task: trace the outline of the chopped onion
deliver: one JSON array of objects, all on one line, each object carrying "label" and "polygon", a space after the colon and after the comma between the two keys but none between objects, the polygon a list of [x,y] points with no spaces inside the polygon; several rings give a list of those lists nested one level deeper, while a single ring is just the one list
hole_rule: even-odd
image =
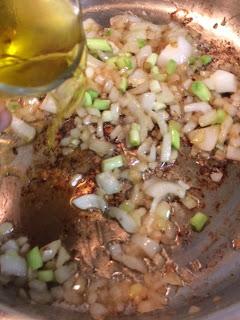
[{"label": "chopped onion", "polygon": [[29,288],[39,292],[46,292],[47,290],[47,284],[44,282],[37,279],[33,279],[35,280],[31,280],[28,285],[29,285]]},{"label": "chopped onion", "polygon": [[7,242],[3,244],[1,248],[4,251],[2,252],[12,251],[16,251],[16,253],[19,249],[19,247],[16,241],[14,240],[8,240]]},{"label": "chopped onion", "polygon": [[7,222],[0,224],[0,236],[5,236],[13,232],[14,229],[12,224],[8,222]]},{"label": "chopped onion", "polygon": [[61,240],[57,240],[48,244],[42,248],[41,249],[41,254],[43,262],[46,262],[52,260],[54,258],[61,246]]},{"label": "chopped onion", "polygon": [[52,302],[52,298],[51,294],[47,291],[41,292],[31,289],[29,292],[31,299],[35,302],[41,304],[46,304]]},{"label": "chopped onion", "polygon": [[56,269],[55,274],[56,281],[61,284],[62,284],[66,281],[72,276],[74,275],[77,270],[77,267],[75,263],[69,263],[68,265],[62,266]]},{"label": "chopped onion", "polygon": [[164,134],[162,143],[161,148],[161,161],[164,162],[169,162],[171,157],[171,134],[167,132],[167,133]]},{"label": "chopped onion", "polygon": [[105,172],[101,173],[96,176],[96,180],[100,188],[104,190],[105,193],[110,195],[111,194],[119,193],[121,189],[121,186],[119,182],[111,172]]},{"label": "chopped onion", "polygon": [[217,112],[216,110],[212,110],[208,112],[207,112],[203,115],[199,117],[199,124],[201,127],[205,127],[215,123],[217,116]]},{"label": "chopped onion", "polygon": [[225,142],[227,138],[233,123],[233,121],[232,117],[228,116],[226,116],[226,117],[222,124],[221,123],[220,131],[218,139],[218,141],[220,144],[224,144],[224,142]]},{"label": "chopped onion", "polygon": [[140,104],[142,105],[143,109],[147,111],[155,109],[154,108],[154,107],[156,100],[156,94],[152,92],[146,92],[148,93],[144,93],[140,98]]},{"label": "chopped onion", "polygon": [[123,253],[120,245],[118,244],[114,244],[109,247],[109,249],[110,253],[113,259],[124,264],[126,266],[131,269],[136,270],[142,273],[145,273],[147,270],[145,265],[143,261],[139,258],[133,256],[127,255]]},{"label": "chopped onion", "polygon": [[11,275],[21,277],[25,277],[27,274],[27,266],[26,262],[24,258],[19,256],[15,253],[7,254],[5,254],[1,256],[0,255],[0,259],[1,273],[4,275]]},{"label": "chopped onion", "polygon": [[208,103],[204,102],[198,102],[196,103],[192,103],[184,106],[184,111],[187,112],[200,112],[205,113],[212,110],[212,108]]},{"label": "chopped onion", "polygon": [[137,63],[139,67],[142,67],[144,62],[152,53],[152,49],[150,45],[147,45],[145,46],[139,50],[138,54],[136,55]]},{"label": "chopped onion", "polygon": [[206,128],[198,129],[195,130],[189,133],[188,136],[190,140],[190,142],[196,146],[200,149],[204,151],[212,151],[215,147],[218,140],[218,136],[220,131],[220,127],[216,125],[217,126],[211,126]]},{"label": "chopped onion", "polygon": [[156,211],[157,206],[161,200],[162,201],[167,195],[174,195],[180,197],[178,198],[183,198],[185,197],[186,189],[181,184],[168,181],[162,181],[156,178],[152,178],[152,179],[145,181],[143,187],[144,192],[148,195],[154,198],[153,202],[152,203],[150,213]]},{"label": "chopped onion", "polygon": [[120,224],[124,229],[125,230],[130,233],[133,233],[137,231],[138,227],[136,223],[132,217],[126,212],[123,210],[116,207],[110,207],[108,213],[110,217],[117,219]]},{"label": "chopped onion", "polygon": [[91,138],[89,142],[89,149],[93,151],[97,154],[102,157],[106,155],[112,155],[114,150],[114,146],[109,142],[102,140],[94,138]]},{"label": "chopped onion", "polygon": [[69,261],[71,257],[70,256],[64,247],[61,247],[58,254],[56,262],[56,267],[59,268],[65,264],[65,263]]},{"label": "chopped onion", "polygon": [[148,76],[146,72],[145,72],[141,69],[137,69],[129,76],[128,80],[129,84],[133,86],[134,87],[136,87],[142,84],[147,81],[148,81]]},{"label": "chopped onion", "polygon": [[237,91],[237,80],[235,75],[229,72],[222,70],[216,70],[210,77],[210,78],[205,80],[205,84],[210,88],[208,89],[214,90],[219,93],[232,93]]},{"label": "chopped onion", "polygon": [[157,102],[160,103],[171,105],[176,103],[175,97],[170,88],[164,83],[162,83],[161,86],[161,91],[157,96]]},{"label": "chopped onion", "polygon": [[101,61],[95,58],[90,54],[88,52],[87,65],[88,67],[97,68],[104,66],[104,63]]},{"label": "chopped onion", "polygon": [[227,159],[233,160],[240,161],[240,148],[234,147],[233,147],[229,145],[227,148],[227,153],[226,155]]},{"label": "chopped onion", "polygon": [[16,135],[22,138],[28,142],[32,141],[34,138],[36,134],[36,129],[17,117],[13,116],[12,120],[11,125],[12,130],[16,133]]},{"label": "chopped onion", "polygon": [[106,210],[107,206],[107,205],[104,199],[101,197],[97,195],[93,194],[88,194],[74,199],[72,202],[75,206],[83,210],[94,209],[99,209],[104,212]]},{"label": "chopped onion", "polygon": [[45,98],[40,106],[41,109],[50,113],[55,114],[57,113],[57,107],[55,99],[49,94],[45,97]]},{"label": "chopped onion", "polygon": [[160,247],[158,243],[155,241],[146,236],[138,234],[132,236],[131,240],[134,244],[138,246],[151,258],[153,258],[154,255],[160,251]]},{"label": "chopped onion", "polygon": [[170,59],[175,60],[177,64],[182,64],[187,62],[192,53],[192,47],[191,45],[184,37],[180,36],[177,40],[177,45],[175,46],[171,45],[167,45],[161,52],[158,59],[158,64],[159,66],[163,66],[167,64],[167,63]]}]

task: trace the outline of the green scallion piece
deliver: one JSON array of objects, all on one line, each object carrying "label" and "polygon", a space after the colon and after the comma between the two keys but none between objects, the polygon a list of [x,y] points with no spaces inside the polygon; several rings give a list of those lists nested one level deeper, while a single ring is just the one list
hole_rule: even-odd
[{"label": "green scallion piece", "polygon": [[128,82],[127,77],[126,79],[125,77],[121,79],[119,86],[119,90],[123,93],[125,93],[127,89],[128,86]]},{"label": "green scallion piece", "polygon": [[7,107],[9,111],[14,112],[21,108],[21,105],[19,103],[15,102],[11,102],[7,104]]},{"label": "green scallion piece", "polygon": [[146,44],[146,40],[141,38],[137,39],[137,44],[140,49],[144,47]]},{"label": "green scallion piece", "polygon": [[171,76],[172,75],[176,72],[177,66],[177,64],[175,60],[171,59],[167,62],[166,68],[167,74]]},{"label": "green scallion piece", "polygon": [[202,55],[202,57],[201,55],[199,59],[200,61],[203,65],[207,65],[211,63],[212,61],[212,57],[209,55]]},{"label": "green scallion piece", "polygon": [[134,206],[133,202],[132,202],[129,200],[124,200],[126,201],[122,202],[120,206],[118,207],[128,213],[132,212],[134,210]]},{"label": "green scallion piece", "polygon": [[132,148],[133,147],[138,147],[141,143],[140,132],[140,128],[139,124],[135,123],[134,122],[131,126],[131,128],[129,132],[129,142]]},{"label": "green scallion piece", "polygon": [[112,52],[112,48],[108,41],[104,39],[98,38],[90,38],[88,39],[87,40],[87,46],[89,50],[94,50],[92,51],[98,50],[106,52]]},{"label": "green scallion piece", "polygon": [[115,56],[110,58],[106,61],[106,63],[107,65],[115,69],[116,69],[116,65],[117,57]]},{"label": "green scallion piece", "polygon": [[31,251],[28,252],[27,257],[27,261],[28,265],[32,270],[36,270],[40,269],[43,265],[43,262],[42,257],[40,251],[38,247],[34,247]]},{"label": "green scallion piece", "polygon": [[99,92],[93,89],[88,89],[87,92],[91,97],[93,101],[94,100],[99,97]]},{"label": "green scallion piece", "polygon": [[197,61],[199,59],[195,56],[191,56],[188,60],[188,64],[190,65],[194,65]]},{"label": "green scallion piece", "polygon": [[111,171],[117,168],[119,168],[123,166],[124,165],[123,158],[120,154],[119,156],[111,157],[113,158],[106,159],[102,161],[102,167],[103,171]]},{"label": "green scallion piece", "polygon": [[201,81],[196,81],[192,83],[191,88],[192,93],[197,96],[200,100],[206,102],[210,101],[211,97],[211,93],[206,85]]},{"label": "green scallion piece", "polygon": [[111,36],[112,35],[112,31],[114,31],[110,28],[105,28],[104,33],[106,36]]},{"label": "green scallion piece", "polygon": [[116,60],[116,65],[119,69],[120,70],[125,69],[129,70],[133,68],[133,66],[131,58],[129,55],[122,55],[124,56],[119,56]]},{"label": "green scallion piece", "polygon": [[92,106],[97,109],[100,110],[100,111],[109,109],[110,105],[110,100],[98,99],[96,99],[93,104]]},{"label": "green scallion piece", "polygon": [[175,128],[169,128],[171,135],[171,143],[173,147],[177,150],[181,149],[180,148],[180,135],[179,131]]},{"label": "green scallion piece", "polygon": [[198,231],[198,232],[202,231],[204,227],[209,219],[209,217],[205,214],[201,212],[197,212],[190,220],[190,224],[194,230]]},{"label": "green scallion piece", "polygon": [[182,127],[182,125],[178,122],[174,120],[170,120],[169,123],[169,128],[172,129],[172,128],[180,132]]},{"label": "green scallion piece", "polygon": [[47,282],[52,282],[54,279],[54,272],[51,270],[40,270],[42,271],[38,271],[37,276],[40,281]]},{"label": "green scallion piece", "polygon": [[215,124],[222,124],[224,121],[227,115],[225,111],[222,109],[218,109],[216,113],[216,119]]},{"label": "green scallion piece", "polygon": [[92,104],[93,103],[91,95],[87,92],[85,92],[84,99],[84,106],[86,107],[90,107]]},{"label": "green scallion piece", "polygon": [[153,67],[155,66],[157,62],[158,56],[156,53],[152,53],[146,60],[146,63],[152,67]]}]

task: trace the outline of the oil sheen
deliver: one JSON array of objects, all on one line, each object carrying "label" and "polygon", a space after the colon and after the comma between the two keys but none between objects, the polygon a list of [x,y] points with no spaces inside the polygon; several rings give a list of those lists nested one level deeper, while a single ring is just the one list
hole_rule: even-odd
[{"label": "oil sheen", "polygon": [[70,70],[74,71],[74,64],[76,64],[83,53],[85,44],[81,20],[81,14],[79,9],[73,6],[70,0],[0,0],[0,83],[24,88],[45,86],[66,75]]}]

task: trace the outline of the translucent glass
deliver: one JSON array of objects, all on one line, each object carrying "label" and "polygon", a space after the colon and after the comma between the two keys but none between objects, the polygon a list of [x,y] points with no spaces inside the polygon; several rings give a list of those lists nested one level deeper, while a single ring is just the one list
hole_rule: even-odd
[{"label": "translucent glass", "polygon": [[85,45],[85,41],[82,24],[80,1],[73,0],[1,0],[0,5],[0,95],[32,95],[44,93],[53,89],[59,85],[68,78],[71,77],[79,64]]}]

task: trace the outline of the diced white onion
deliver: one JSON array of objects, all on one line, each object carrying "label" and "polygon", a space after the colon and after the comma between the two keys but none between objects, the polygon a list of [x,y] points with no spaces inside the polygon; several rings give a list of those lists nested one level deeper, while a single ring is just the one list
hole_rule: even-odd
[{"label": "diced white onion", "polygon": [[104,212],[106,210],[107,206],[107,205],[104,199],[101,197],[97,195],[93,194],[88,194],[77,198],[76,197],[73,201],[72,199],[72,204],[73,204],[77,207],[83,210],[94,209],[99,209]]},{"label": "diced white onion", "polygon": [[204,128],[201,129],[197,129],[189,133],[188,136],[190,140],[190,142],[196,146],[200,149],[204,151],[212,151],[215,147],[218,140],[218,136],[220,131],[220,127],[218,126],[212,126]]},{"label": "diced white onion", "polygon": [[110,207],[108,212],[109,216],[116,219],[124,229],[125,230],[130,233],[133,233],[137,231],[138,227],[135,221],[134,220],[128,213],[121,209],[114,207]]},{"label": "diced white onion", "polygon": [[134,244],[138,246],[151,258],[153,258],[154,255],[160,251],[160,247],[158,243],[155,241],[146,236],[138,234],[132,236],[131,240]]},{"label": "diced white onion", "polygon": [[70,264],[66,265],[60,267],[56,269],[55,274],[56,281],[61,284],[68,280],[70,277],[74,275],[77,270],[76,264],[74,263],[68,263]]},{"label": "diced white onion", "polygon": [[39,292],[43,292],[47,291],[47,284],[45,282],[35,279],[33,280],[31,280],[28,284],[30,289],[31,289],[35,290]]},{"label": "diced white onion", "polygon": [[149,92],[148,92],[141,95],[140,100],[140,102],[144,110],[148,111],[149,110],[153,110],[154,108],[155,103],[156,99],[156,97],[155,93]]},{"label": "diced white onion", "polygon": [[55,114],[57,113],[57,105],[55,100],[49,93],[45,98],[40,106],[41,109],[50,113]]},{"label": "diced white onion", "polygon": [[227,153],[226,155],[227,159],[233,160],[240,161],[240,148],[233,147],[229,145],[227,148]]},{"label": "diced white onion", "polygon": [[64,247],[61,247],[58,254],[56,262],[56,268],[58,268],[62,267],[65,263],[69,261],[71,257],[70,256],[67,251]]},{"label": "diced white onion", "polygon": [[26,262],[24,258],[19,256],[18,255],[13,253],[14,254],[5,254],[1,256],[0,255],[0,259],[1,273],[4,275],[9,275],[21,277],[25,277],[27,274],[27,266]]},{"label": "diced white onion", "polygon": [[164,83],[162,83],[161,86],[161,91],[157,96],[157,102],[158,102],[170,105],[176,103],[175,97],[173,93],[169,87]]},{"label": "diced white onion", "polygon": [[146,81],[148,80],[148,76],[146,72],[145,72],[141,69],[137,69],[129,76],[128,80],[130,85],[131,84],[133,87],[137,87],[137,86],[142,84]]},{"label": "diced white onion", "polygon": [[105,193],[110,195],[111,194],[119,193],[121,189],[121,185],[114,175],[110,172],[104,172],[97,175],[96,178],[97,183],[101,189],[103,189]]},{"label": "diced white onion", "polygon": [[147,45],[145,46],[139,50],[138,54],[136,55],[137,63],[139,67],[142,67],[144,62],[152,53],[152,49],[150,45]]},{"label": "diced white onion", "polygon": [[13,116],[12,120],[11,125],[12,130],[16,133],[16,135],[22,138],[28,142],[32,141],[34,138],[36,134],[36,129],[17,117]]},{"label": "diced white onion", "polygon": [[41,249],[41,253],[43,261],[44,262],[46,262],[52,260],[54,258],[61,246],[61,240],[57,240],[48,244],[42,248]]},{"label": "diced white onion", "polygon": [[208,112],[207,112],[203,115],[199,117],[199,124],[201,127],[205,127],[210,125],[214,123],[216,119],[217,115],[217,114],[216,110],[212,110]]},{"label": "diced white onion", "polygon": [[102,157],[106,155],[112,155],[114,150],[114,146],[111,143],[104,140],[97,139],[95,138],[91,138],[89,142],[89,149],[93,151],[97,154]]},{"label": "diced white onion", "polygon": [[7,222],[0,224],[0,236],[5,236],[13,232],[14,229],[12,224],[8,222]]},{"label": "diced white onion", "polygon": [[10,240],[9,240],[3,244],[1,248],[4,251],[2,252],[12,251],[12,250],[17,252],[19,249],[19,247],[16,241],[12,239]]},{"label": "diced white onion", "polygon": [[207,103],[203,102],[198,102],[196,103],[192,103],[184,106],[184,111],[187,112],[200,112],[205,113],[212,110],[211,106]]},{"label": "diced white onion", "polygon": [[161,161],[164,162],[168,162],[170,161],[171,153],[171,134],[167,132],[167,133],[164,134],[163,139],[161,146]]},{"label": "diced white onion", "polygon": [[210,78],[205,80],[206,85],[212,90],[214,90],[219,93],[232,93],[237,91],[237,80],[235,75],[229,72],[222,70],[216,70],[210,77]]},{"label": "diced white onion", "polygon": [[145,265],[143,261],[139,258],[133,256],[127,255],[123,253],[120,245],[118,244],[114,244],[109,247],[109,249],[110,253],[113,259],[124,264],[126,266],[131,269],[136,270],[142,273],[145,273],[147,270]]},{"label": "diced white onion", "polygon": [[175,46],[168,44],[161,52],[158,59],[158,65],[160,66],[164,66],[171,59],[175,60],[177,64],[182,64],[186,62],[191,55],[192,53],[192,47],[190,43],[182,36],[180,36],[177,40],[177,45]]}]

